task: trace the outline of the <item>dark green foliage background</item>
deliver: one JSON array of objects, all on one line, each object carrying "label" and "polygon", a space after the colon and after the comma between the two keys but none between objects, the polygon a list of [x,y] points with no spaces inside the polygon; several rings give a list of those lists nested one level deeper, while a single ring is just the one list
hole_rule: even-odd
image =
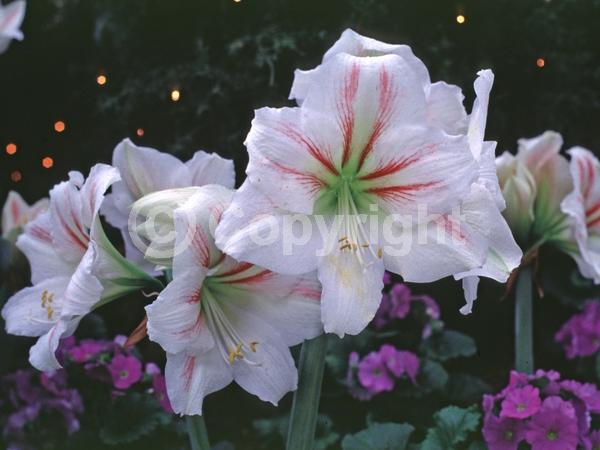
[{"label": "dark green foliage background", "polygon": [[[551,129],[562,132],[567,147],[578,144],[600,153],[600,0],[481,0],[463,1],[429,0],[289,0],[168,0],[30,0],[23,29],[26,37],[0,56],[0,145],[15,141],[19,148],[16,156],[0,155],[0,202],[11,188],[19,191],[30,201],[40,198],[72,168],[87,172],[95,162],[110,162],[113,147],[125,137],[187,159],[198,149],[215,151],[236,161],[239,185],[247,159],[243,143],[256,107],[290,105],[287,97],[295,68],[312,68],[345,27],[388,42],[409,44],[428,67],[433,81],[442,80],[462,86],[468,111],[473,99],[472,84],[478,69],[492,68],[496,75],[486,137],[499,141],[498,151],[515,148],[517,139]],[[451,362],[447,368],[480,376],[496,388],[505,384],[512,361],[512,299],[501,301],[504,291],[500,286],[485,282],[474,314],[464,319],[457,311],[462,301],[459,285],[448,280],[415,289],[432,294],[441,304],[447,326],[472,335],[478,344],[478,353],[467,361]],[[538,366],[561,370],[566,376],[576,373],[550,339],[580,299],[594,294],[584,282],[572,289],[572,263],[559,255],[544,252],[539,276],[547,295],[536,303],[535,337]],[[206,402],[209,428],[217,440],[228,438],[255,447],[252,420],[285,413],[289,409],[290,395],[276,411],[234,388],[213,396]],[[364,416],[378,408],[384,420],[398,422],[407,420],[404,405],[377,400],[371,404],[329,397],[326,385],[322,411],[333,419],[335,430],[344,434],[365,428]],[[111,331],[126,333],[139,321],[143,299],[128,305],[114,305]],[[416,402],[408,416],[424,418],[422,425],[432,425],[432,413],[444,404]],[[54,120],[65,120],[68,130],[59,135],[51,130]],[[42,169],[40,159],[50,154],[56,163],[51,170]],[[8,178],[13,169],[23,172],[23,180],[16,185]],[[176,87],[182,91],[180,102],[169,101],[169,91]],[[106,73],[109,82],[101,88],[94,81],[99,72]],[[458,25],[454,19],[459,12],[466,16],[466,24]],[[536,66],[538,56],[547,62],[543,70]],[[146,130],[142,139],[134,135],[139,126]]]}]

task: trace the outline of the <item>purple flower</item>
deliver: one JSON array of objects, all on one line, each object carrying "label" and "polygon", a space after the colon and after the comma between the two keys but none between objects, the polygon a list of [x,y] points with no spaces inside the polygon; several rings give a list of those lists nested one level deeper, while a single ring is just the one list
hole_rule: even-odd
[{"label": "purple flower", "polygon": [[124,347],[125,344],[127,340],[127,336],[123,335],[117,335],[113,340],[114,344],[115,344],[120,347]]},{"label": "purple flower", "polygon": [[370,393],[374,394],[386,391],[391,391],[394,386],[394,381],[389,372],[386,366],[384,358],[379,352],[372,352],[362,359],[358,365],[358,378],[362,386],[366,388]]},{"label": "purple flower", "polygon": [[583,445],[585,450],[600,450],[600,430],[597,430],[592,432],[587,436],[583,439]]},{"label": "purple flower", "polygon": [[121,389],[127,389],[141,379],[142,375],[142,364],[135,356],[126,356],[121,354],[114,357],[110,364],[107,366],[112,378],[114,387]]},{"label": "purple flower", "polygon": [[593,413],[600,413],[600,393],[594,384],[588,383],[582,383],[572,380],[565,380],[560,383],[560,387],[574,395],[584,402],[588,410]]},{"label": "purple flower", "polygon": [[162,374],[158,374],[153,376],[152,381],[153,389],[157,400],[164,410],[168,413],[172,414],[173,410],[169,400],[166,385],[165,378]]},{"label": "purple flower", "polygon": [[383,281],[384,285],[388,285],[391,284],[392,280],[392,277],[390,273],[386,271],[385,270],[383,277]]},{"label": "purple flower", "polygon": [[69,350],[69,354],[72,360],[78,363],[82,363],[87,362],[95,357],[100,353],[109,349],[111,345],[109,342],[88,339],[86,340],[82,340],[79,345]]},{"label": "purple flower", "polygon": [[403,319],[407,316],[410,311],[412,299],[412,294],[409,288],[405,284],[397,283],[392,288],[390,291],[390,297],[391,307],[389,312],[390,318]]},{"label": "purple flower", "polygon": [[539,389],[529,385],[522,388],[516,388],[511,390],[507,393],[505,398],[502,402],[500,416],[503,417],[518,419],[524,419],[532,416],[540,410],[541,402]]},{"label": "purple flower", "polygon": [[567,358],[572,359],[579,356],[589,356],[600,350],[600,303],[593,301],[589,301],[585,304],[582,312],[571,317],[561,328],[555,335],[555,341],[563,345],[566,353]]},{"label": "purple flower", "polygon": [[362,401],[370,400],[373,396],[373,395],[358,383],[356,379],[356,374],[360,360],[360,358],[357,352],[351,352],[349,356],[348,364],[348,368],[346,378],[346,384],[348,387],[350,394],[355,398]]},{"label": "purple flower", "polygon": [[491,414],[487,414],[485,419],[482,431],[485,440],[489,450],[516,450],[519,444],[525,436],[525,426],[524,422],[515,419],[507,418],[499,418]]},{"label": "purple flower", "polygon": [[538,413],[534,415],[530,421],[525,435],[527,442],[531,444],[533,450],[575,450],[579,439],[578,433],[577,420],[573,406],[569,403],[559,397],[551,396],[544,400]]},{"label": "purple flower", "polygon": [[406,351],[399,351],[391,345],[385,344],[380,348],[379,352],[384,361],[386,367],[392,374],[398,378],[400,378],[406,374],[413,384],[416,384],[416,377],[420,367],[420,363],[418,358],[414,353]]},{"label": "purple flower", "polygon": [[389,317],[389,313],[391,305],[389,295],[388,293],[382,293],[382,300],[373,320],[373,324],[375,328],[380,329],[387,325],[390,320]]},{"label": "purple flower", "polygon": [[66,391],[67,387],[67,374],[64,369],[61,369],[50,372],[44,372],[40,373],[40,384],[48,391],[55,395],[59,396],[63,395]]}]

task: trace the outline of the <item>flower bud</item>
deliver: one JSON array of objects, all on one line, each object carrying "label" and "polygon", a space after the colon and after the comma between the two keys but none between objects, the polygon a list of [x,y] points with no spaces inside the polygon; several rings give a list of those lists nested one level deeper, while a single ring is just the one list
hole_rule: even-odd
[{"label": "flower bud", "polygon": [[144,255],[145,259],[159,266],[168,267],[172,264],[176,235],[174,221],[174,211],[181,206],[198,191],[200,187],[189,187],[187,188],[171,189],[160,191],[144,196],[132,205],[128,223],[129,233],[133,243]]}]

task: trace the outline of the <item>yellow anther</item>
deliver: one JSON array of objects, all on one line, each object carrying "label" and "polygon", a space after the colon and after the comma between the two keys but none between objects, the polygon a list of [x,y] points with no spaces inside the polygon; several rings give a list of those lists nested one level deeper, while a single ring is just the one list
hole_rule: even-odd
[{"label": "yellow anther", "polygon": [[47,317],[48,319],[52,319],[52,318],[54,311],[52,307],[48,306],[47,311]]},{"label": "yellow anther", "polygon": [[370,246],[369,244],[365,243],[366,244],[362,244],[361,247],[365,248],[369,248]]},{"label": "yellow anther", "polygon": [[339,239],[338,242],[340,242],[340,243],[348,240],[348,239],[347,237],[343,237]]},{"label": "yellow anther", "polygon": [[382,249],[380,246],[377,251],[377,256],[380,260],[381,259],[383,255]]},{"label": "yellow anther", "polygon": [[341,249],[339,250],[352,249],[352,245],[349,243],[347,243],[343,245],[339,248]]},{"label": "yellow anther", "polygon": [[358,245],[355,243],[353,243],[352,246],[353,251],[357,251],[358,249]]},{"label": "yellow anther", "polygon": [[250,342],[250,348],[253,353],[256,353],[256,347],[258,343],[259,342],[254,341],[252,342]]},{"label": "yellow anther", "polygon": [[234,362],[236,357],[236,353],[235,350],[229,350],[228,359],[230,364],[234,364],[232,363]]}]

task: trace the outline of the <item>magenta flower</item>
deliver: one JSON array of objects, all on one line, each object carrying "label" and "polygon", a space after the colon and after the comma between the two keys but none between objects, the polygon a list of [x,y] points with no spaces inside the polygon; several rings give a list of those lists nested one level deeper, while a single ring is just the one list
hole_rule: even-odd
[{"label": "magenta flower", "polygon": [[357,379],[356,381],[358,368],[360,362],[360,358],[358,352],[351,352],[349,356],[348,363],[348,368],[346,378],[346,384],[348,387],[349,392],[354,398],[358,400],[365,401],[370,400],[373,396],[373,394],[363,387]]},{"label": "magenta flower", "polygon": [[397,283],[392,288],[390,291],[390,299],[391,303],[390,316],[391,318],[404,319],[410,311],[412,298],[412,294],[409,288],[405,284]]},{"label": "magenta flower", "polygon": [[597,431],[593,431],[587,436],[583,439],[583,445],[585,450],[600,450],[600,430],[595,430]]},{"label": "magenta flower", "polygon": [[142,375],[142,365],[138,359],[133,356],[116,355],[108,366],[108,369],[112,378],[114,387],[121,389],[127,389],[141,379]]},{"label": "magenta flower", "polygon": [[100,353],[109,349],[110,347],[110,343],[104,341],[100,341],[88,339],[86,340],[82,340],[79,345],[74,347],[70,349],[68,353],[72,360],[78,363],[83,363],[88,361],[94,358]]},{"label": "magenta flower", "polygon": [[522,388],[517,388],[512,390],[507,393],[506,397],[502,402],[500,416],[503,417],[518,419],[524,419],[532,416],[540,410],[541,402],[539,389],[529,385]]},{"label": "magenta flower", "polygon": [[366,388],[370,393],[374,394],[386,391],[391,391],[394,386],[394,381],[389,372],[386,366],[384,357],[378,352],[372,352],[362,359],[358,365],[358,378],[362,386]]},{"label": "magenta flower", "polygon": [[164,410],[164,411],[173,415],[173,411],[167,392],[165,377],[160,374],[155,374],[152,379],[152,384],[155,396],[157,400]]},{"label": "magenta flower", "polygon": [[398,378],[400,378],[406,374],[413,384],[416,384],[416,377],[420,367],[420,363],[418,358],[414,353],[407,351],[399,351],[391,345],[385,344],[380,348],[379,355],[383,358],[386,367],[392,374]]},{"label": "magenta flower", "polygon": [[592,355],[600,350],[600,303],[593,301],[587,301],[582,312],[571,317],[561,328],[555,335],[555,341],[563,345],[567,358],[572,359],[576,357],[583,357]]},{"label": "magenta flower", "polygon": [[532,450],[575,450],[577,446],[579,438],[578,433],[577,420],[574,408],[570,403],[556,396],[552,396],[545,399],[538,413],[533,416],[529,423],[525,436],[528,443],[532,445]]},{"label": "magenta flower", "polygon": [[486,416],[482,432],[488,446],[488,450],[517,450],[519,443],[525,438],[525,426],[524,422],[515,419],[507,418],[499,418],[491,414]]},{"label": "magenta flower", "polygon": [[594,384],[588,383],[582,383],[572,380],[565,380],[560,383],[561,388],[568,391],[584,402],[588,410],[593,413],[600,413],[600,393]]}]

